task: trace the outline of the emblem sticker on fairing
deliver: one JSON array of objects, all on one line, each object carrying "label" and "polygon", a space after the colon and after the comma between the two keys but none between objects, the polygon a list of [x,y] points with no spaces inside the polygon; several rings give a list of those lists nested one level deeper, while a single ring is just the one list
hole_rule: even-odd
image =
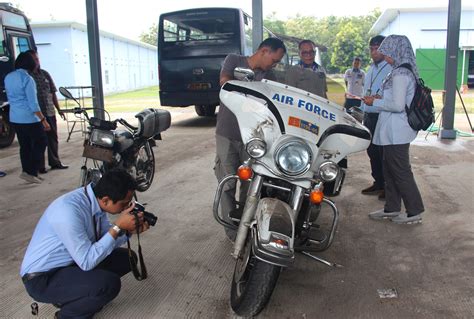
[{"label": "emblem sticker on fairing", "polygon": [[288,125],[298,127],[302,129],[306,130],[316,135],[320,134],[319,133],[319,127],[316,125],[307,121],[295,117],[291,117],[291,115],[289,118]]}]

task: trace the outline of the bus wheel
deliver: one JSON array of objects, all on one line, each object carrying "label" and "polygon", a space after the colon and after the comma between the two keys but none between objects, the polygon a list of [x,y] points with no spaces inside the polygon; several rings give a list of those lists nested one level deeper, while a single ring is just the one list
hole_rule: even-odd
[{"label": "bus wheel", "polygon": [[196,113],[200,116],[212,117],[216,115],[215,114],[216,106],[208,105],[196,105],[195,107]]}]

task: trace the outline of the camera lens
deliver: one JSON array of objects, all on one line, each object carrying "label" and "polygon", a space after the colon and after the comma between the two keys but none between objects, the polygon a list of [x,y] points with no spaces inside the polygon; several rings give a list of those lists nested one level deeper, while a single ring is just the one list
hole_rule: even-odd
[{"label": "camera lens", "polygon": [[143,212],[144,220],[151,226],[155,226],[155,225],[157,221],[157,217],[153,214],[145,211]]}]

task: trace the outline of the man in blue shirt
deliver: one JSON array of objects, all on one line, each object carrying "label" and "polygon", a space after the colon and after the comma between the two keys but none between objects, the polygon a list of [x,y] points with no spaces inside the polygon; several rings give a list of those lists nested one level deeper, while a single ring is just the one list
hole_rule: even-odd
[{"label": "man in blue shirt", "polygon": [[[127,241],[126,230],[130,234],[136,233],[135,217],[131,212],[135,205],[131,204],[136,185],[134,179],[124,170],[113,170],[104,174],[96,185],[89,184],[59,197],[49,205],[37,225],[25,254],[20,273],[27,291],[32,298],[40,302],[59,305],[61,309],[56,314],[56,318],[90,318],[118,295],[121,285],[120,277],[131,271],[127,249],[119,247]],[[148,229],[148,224],[143,222],[143,214],[138,213],[140,233]],[[108,219],[106,213],[118,216],[113,225]]]},{"label": "man in blue shirt", "polygon": [[[392,67],[384,60],[384,55],[377,51],[377,50],[385,37],[380,35],[371,38],[369,44],[370,52],[373,62],[366,74],[364,86],[364,96],[380,96],[381,92],[381,88],[384,78],[392,71]],[[361,193],[365,195],[378,195],[380,200],[385,198],[384,185],[385,184],[383,172],[383,152],[381,146],[371,143],[367,150],[371,166],[371,174],[374,180],[372,185],[362,190]],[[360,110],[364,111],[364,124],[370,131],[373,137],[378,119],[380,113],[376,110],[369,110],[363,102]]]}]

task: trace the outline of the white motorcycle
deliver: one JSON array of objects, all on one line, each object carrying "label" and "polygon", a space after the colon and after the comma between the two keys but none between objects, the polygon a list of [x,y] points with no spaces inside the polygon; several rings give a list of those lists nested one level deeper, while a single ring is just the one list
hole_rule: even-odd
[{"label": "white motorcycle", "polygon": [[[332,243],[338,221],[339,213],[334,203],[326,197],[339,194],[346,171],[339,164],[349,154],[365,150],[370,145],[371,132],[344,111],[343,107],[325,99],[302,90],[267,80],[252,82],[254,75],[252,70],[237,68],[233,74],[241,81],[229,81],[221,88],[220,99],[237,117],[243,142],[249,157],[239,168],[235,175],[226,176],[218,185],[213,206],[214,217],[223,226],[237,231],[232,254],[236,260],[231,289],[231,306],[235,313],[241,316],[253,316],[259,313],[268,303],[282,269],[293,265],[296,251],[330,266],[339,266],[309,253],[327,249]],[[232,212],[223,212],[219,209],[221,194],[226,183],[237,180],[250,182],[245,202],[240,204],[241,217]],[[328,211],[329,218],[323,216]]]}]

